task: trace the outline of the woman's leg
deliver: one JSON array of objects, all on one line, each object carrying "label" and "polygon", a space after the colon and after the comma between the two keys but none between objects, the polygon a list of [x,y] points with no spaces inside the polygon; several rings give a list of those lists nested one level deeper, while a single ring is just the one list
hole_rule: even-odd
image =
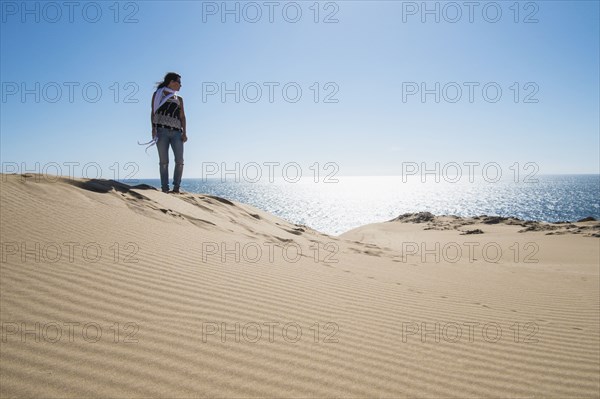
[{"label": "woman's leg", "polygon": [[169,188],[168,175],[169,153],[168,155],[169,147],[169,137],[168,130],[160,128],[159,127],[157,131],[158,139],[156,146],[158,151],[159,157],[159,168],[161,183],[161,190],[164,192],[168,192]]},{"label": "woman's leg", "polygon": [[173,150],[175,161],[175,165],[173,181],[174,191],[178,191],[181,183],[182,176],[184,163],[183,156],[183,149],[184,145],[181,132],[174,132],[171,139],[171,145]]}]

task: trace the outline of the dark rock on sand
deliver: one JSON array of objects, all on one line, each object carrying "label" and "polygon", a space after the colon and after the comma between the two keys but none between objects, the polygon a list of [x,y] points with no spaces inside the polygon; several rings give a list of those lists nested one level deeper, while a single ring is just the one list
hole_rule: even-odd
[{"label": "dark rock on sand", "polygon": [[593,217],[589,216],[587,217],[576,221],[579,222],[586,222],[595,221],[597,220]]},{"label": "dark rock on sand", "polygon": [[462,235],[479,234],[483,234],[484,232],[480,229],[475,229],[471,230],[467,230],[460,234]]}]

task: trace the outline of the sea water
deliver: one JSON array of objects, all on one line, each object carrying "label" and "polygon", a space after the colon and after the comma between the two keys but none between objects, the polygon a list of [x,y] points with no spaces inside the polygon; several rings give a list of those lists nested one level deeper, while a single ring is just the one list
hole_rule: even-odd
[{"label": "sea water", "polygon": [[[600,175],[538,175],[531,181],[506,178],[496,181],[477,179],[473,181],[462,179],[457,182],[424,180],[417,177],[387,176],[337,176],[334,182],[315,181],[308,177],[296,182],[282,180],[254,182],[214,179],[183,179],[181,189],[187,192],[213,195],[248,204],[278,216],[293,223],[305,225],[324,233],[337,235],[365,224],[388,221],[403,213],[427,211],[437,215],[450,215],[465,216],[490,215],[551,222],[564,221],[574,221],[590,216],[600,219]],[[146,179],[128,183],[144,183],[160,188],[159,179]]]}]

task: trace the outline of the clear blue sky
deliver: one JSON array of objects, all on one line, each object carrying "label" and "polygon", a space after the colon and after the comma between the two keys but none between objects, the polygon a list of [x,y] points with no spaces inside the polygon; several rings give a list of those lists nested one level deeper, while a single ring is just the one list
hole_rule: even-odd
[{"label": "clear blue sky", "polygon": [[[138,164],[137,178],[158,178],[158,156],[153,148],[147,156],[137,141],[150,139],[150,101],[155,85],[169,70],[181,73],[188,124],[184,178],[202,175],[202,162],[297,162],[303,164],[337,162],[340,175],[400,175],[402,162],[537,162],[540,173],[599,173],[599,58],[600,14],[598,1],[558,1],[477,3],[470,22],[469,9],[459,0],[461,16],[446,2],[428,2],[426,7],[440,9],[440,23],[433,14],[422,14],[422,2],[372,1],[301,2],[274,2],[272,23],[266,2],[226,2],[229,9],[239,8],[239,24],[231,13],[221,22],[223,2],[178,1],[80,2],[71,10],[60,1],[49,7],[45,2],[1,1],[1,161],[28,165],[72,162],[100,164],[105,178],[112,178],[110,166],[118,162],[123,178],[125,162]],[[205,88],[212,82],[232,88],[254,82],[262,87],[262,97],[255,103],[248,101],[257,94],[251,84],[238,104],[232,96],[208,95]],[[407,95],[410,82],[433,89],[440,82],[440,103],[433,96]],[[281,87],[294,81],[303,91],[299,102],[285,101]],[[462,97],[455,103],[446,100],[457,96],[451,81],[462,87]],[[266,82],[278,82],[271,104]],[[494,86],[502,88],[502,95],[496,103],[485,101],[495,96]],[[473,103],[464,82],[475,82]],[[481,87],[495,81],[485,99]],[[334,93],[335,103],[324,102],[325,95]],[[100,87],[102,94],[94,103],[95,87]],[[69,99],[69,83],[74,85],[72,103]],[[263,16],[253,22],[258,5]],[[297,23],[292,23],[298,8],[302,13]],[[316,86],[320,93],[319,103],[313,100]],[[337,19],[338,23],[323,23],[326,18]],[[87,99],[81,90],[88,83]],[[23,86],[31,91],[23,99]],[[520,87],[516,104],[516,81]],[[288,100],[296,94],[291,87]],[[319,23],[314,22],[317,7]]]}]

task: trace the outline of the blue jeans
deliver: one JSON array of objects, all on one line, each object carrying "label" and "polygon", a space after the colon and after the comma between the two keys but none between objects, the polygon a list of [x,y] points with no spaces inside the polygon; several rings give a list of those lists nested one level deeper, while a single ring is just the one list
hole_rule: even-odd
[{"label": "blue jeans", "polygon": [[169,157],[169,144],[173,151],[175,159],[175,166],[173,178],[173,182],[174,190],[178,190],[180,186],[181,182],[184,162],[183,157],[183,146],[182,133],[183,132],[159,127],[157,131],[158,140],[156,144],[159,156],[159,166],[161,182],[161,187],[162,191],[168,191],[169,189],[168,173]]}]

